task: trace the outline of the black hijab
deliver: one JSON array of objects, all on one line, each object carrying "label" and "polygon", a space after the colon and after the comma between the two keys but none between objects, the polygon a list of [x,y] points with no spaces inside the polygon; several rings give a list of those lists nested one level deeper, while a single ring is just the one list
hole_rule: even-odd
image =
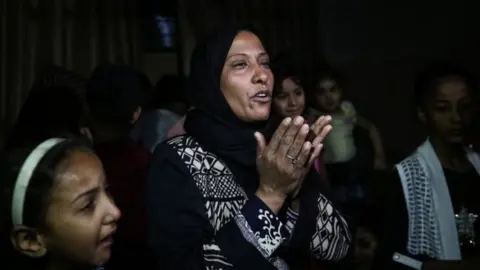
[{"label": "black hijab", "polygon": [[273,133],[276,120],[271,118],[267,121],[245,122],[239,119],[230,108],[220,88],[221,73],[229,50],[237,34],[242,31],[254,32],[249,28],[245,27],[236,27],[217,32],[196,46],[191,59],[189,77],[187,83],[186,93],[195,109],[187,113],[185,128],[186,132],[192,136],[206,149],[216,154],[230,166],[231,161],[249,167],[254,167],[256,159],[256,141],[254,137],[254,131],[262,132],[268,139]]},{"label": "black hijab", "polygon": [[[249,123],[240,120],[233,112],[222,94],[220,87],[220,79],[226,57],[234,39],[240,31],[254,32],[248,28],[232,28],[215,33],[197,46],[194,51],[191,60],[190,72],[186,92],[195,109],[187,113],[186,121],[184,126],[187,133],[195,138],[203,148],[215,154],[222,159],[235,177],[236,181],[243,187],[248,195],[252,195],[258,187],[259,182],[256,166],[256,149],[257,145],[254,135],[254,131],[261,131],[268,141],[280,122],[280,119],[272,114],[268,120]],[[299,195],[301,199],[300,208],[300,215],[296,223],[296,229],[289,243],[289,248],[280,252],[285,259],[292,265],[298,265],[297,269],[306,269],[305,265],[309,260],[309,243],[315,230],[315,220],[319,210],[316,206],[319,183],[315,175],[315,171],[311,170],[305,179]]]}]

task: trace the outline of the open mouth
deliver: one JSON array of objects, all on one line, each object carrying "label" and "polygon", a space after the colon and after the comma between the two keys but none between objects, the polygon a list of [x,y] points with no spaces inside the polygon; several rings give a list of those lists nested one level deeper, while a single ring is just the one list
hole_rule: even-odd
[{"label": "open mouth", "polygon": [[262,103],[267,103],[271,102],[272,97],[271,96],[271,92],[267,90],[263,90],[258,92],[253,96],[250,98],[257,102]]},{"label": "open mouth", "polygon": [[103,247],[110,247],[113,243],[113,237],[116,231],[117,230],[114,230],[102,238],[101,239],[99,242],[99,245]]}]

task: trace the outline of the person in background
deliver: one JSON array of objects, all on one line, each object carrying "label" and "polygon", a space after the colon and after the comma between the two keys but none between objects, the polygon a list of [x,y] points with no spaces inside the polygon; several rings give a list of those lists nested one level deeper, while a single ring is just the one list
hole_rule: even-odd
[{"label": "person in background", "polygon": [[92,118],[92,132],[94,140],[94,148],[104,166],[110,193],[125,216],[119,223],[112,259],[107,267],[114,269],[134,269],[141,263],[147,266],[150,257],[146,241],[146,219],[144,199],[147,173],[151,155],[148,149],[133,141],[129,135],[133,126],[140,116],[144,90],[144,86],[138,72],[130,67],[118,65],[104,65],[96,68],[91,75],[87,88],[86,99],[90,109]]},{"label": "person in background", "polygon": [[[308,115],[308,111],[306,105],[305,80],[298,69],[294,66],[292,55],[287,52],[281,52],[272,60],[272,70],[275,78],[273,92],[272,108],[274,113],[282,119],[289,117],[293,118],[297,116],[302,116],[307,119],[313,124],[316,118]],[[314,167],[320,175],[320,179],[327,188],[328,186],[328,180],[324,164],[320,156],[314,163]]]},{"label": "person in background", "polygon": [[433,63],[418,75],[415,85],[415,103],[417,116],[427,129],[428,136],[423,144],[418,147],[414,153],[396,165],[385,189],[383,224],[384,229],[380,239],[378,269],[411,269],[405,265],[406,260],[398,254],[419,260],[417,267],[427,270],[461,270],[480,269],[480,223],[478,219],[480,212],[480,201],[478,192],[480,188],[480,154],[465,146],[466,132],[470,130],[474,111],[478,106],[476,95],[477,88],[470,75],[462,69],[448,63]]},{"label": "person in background", "polygon": [[[332,133],[325,139],[325,151],[323,157],[334,196],[339,202],[346,203],[356,208],[360,203],[364,204],[368,197],[368,185],[374,174],[374,169],[385,169],[385,155],[378,130],[367,120],[358,115],[352,103],[344,99],[341,77],[330,68],[323,68],[314,72],[313,79],[310,87],[313,104],[308,113],[315,116],[327,114],[332,115]],[[354,214],[359,211],[351,209],[350,213]]]},{"label": "person in background", "polygon": [[186,116],[183,116],[180,120],[175,123],[167,132],[167,139],[173,138],[173,137],[181,135],[185,133],[184,124],[185,124]]},{"label": "person in background", "polygon": [[144,112],[142,114],[133,129],[131,135],[134,140],[140,143],[153,152],[157,144],[167,139],[168,130],[178,122],[185,114],[187,110],[187,103],[183,93],[183,87],[184,87],[182,78],[176,75],[164,75],[158,82],[155,88],[154,95],[150,103],[150,107]]},{"label": "person in background", "polygon": [[77,74],[63,68],[55,66],[51,66],[43,70],[37,77],[22,108],[12,129],[9,133],[5,147],[7,151],[29,141],[40,141],[55,136],[66,134],[70,134],[80,136],[88,140],[92,140],[90,130],[88,126],[88,109],[84,99],[86,83],[86,80]]},{"label": "person in background", "polygon": [[[318,259],[337,261],[345,256],[350,246],[350,235],[347,224],[340,213],[322,193],[315,170],[311,170],[313,160],[320,154],[323,140],[330,130],[329,117],[321,117],[310,127],[300,115],[294,119],[288,118],[280,124],[271,122],[270,116],[273,85],[273,77],[270,67],[269,57],[257,35],[246,28],[229,28],[217,32],[197,45],[192,55],[187,90],[194,109],[187,113],[185,125],[186,134],[175,137],[157,146],[150,169],[147,192],[149,231],[149,240],[159,264],[165,269],[306,269],[312,256]],[[311,141],[305,142],[309,129],[317,135]]]},{"label": "person in background", "polygon": [[69,134],[79,136],[88,141],[92,140],[91,133],[88,124],[88,115],[85,103],[72,89],[60,86],[50,86],[30,92],[28,97],[21,110],[12,130],[9,135],[5,147],[5,152],[9,150],[30,141],[40,141],[50,137]]},{"label": "person in background", "polygon": [[106,191],[105,177],[101,162],[90,147],[81,141],[62,138],[49,138],[31,148],[29,143],[14,147],[3,157],[0,166],[2,224],[7,228],[8,237],[1,239],[6,241],[10,251],[2,249],[2,255],[8,255],[2,261],[2,269],[11,270],[47,270],[51,269],[72,270],[91,270],[104,264],[110,259],[112,240],[121,214]]}]

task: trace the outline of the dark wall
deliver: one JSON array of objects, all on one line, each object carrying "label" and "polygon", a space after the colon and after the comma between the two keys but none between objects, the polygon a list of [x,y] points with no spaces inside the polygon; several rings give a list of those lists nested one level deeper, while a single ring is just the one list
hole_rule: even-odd
[{"label": "dark wall", "polygon": [[348,92],[361,113],[374,121],[380,129],[390,152],[400,155],[409,153],[424,137],[421,127],[413,120],[411,100],[413,79],[417,71],[427,62],[432,59],[447,59],[461,63],[478,75],[480,39],[479,31],[480,17],[477,18],[478,9],[474,1],[463,0],[459,1],[429,0],[416,1],[344,0],[327,0],[321,1],[319,13],[321,31],[322,49],[328,61],[344,73],[349,80]]}]

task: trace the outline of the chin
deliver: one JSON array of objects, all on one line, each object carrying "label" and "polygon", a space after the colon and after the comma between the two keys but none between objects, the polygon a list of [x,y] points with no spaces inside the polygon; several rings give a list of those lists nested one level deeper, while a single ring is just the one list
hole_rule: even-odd
[{"label": "chin", "polygon": [[111,256],[111,251],[109,248],[108,250],[104,250],[100,252],[98,252],[96,257],[95,260],[95,265],[101,266],[102,265],[103,265],[109,261]]},{"label": "chin", "polygon": [[268,119],[270,115],[270,110],[266,111],[257,111],[251,114],[250,121],[254,122],[255,121],[264,121]]},{"label": "chin", "polygon": [[452,137],[448,138],[448,142],[452,144],[463,144],[465,140],[464,139],[462,136],[454,136],[456,137]]}]

